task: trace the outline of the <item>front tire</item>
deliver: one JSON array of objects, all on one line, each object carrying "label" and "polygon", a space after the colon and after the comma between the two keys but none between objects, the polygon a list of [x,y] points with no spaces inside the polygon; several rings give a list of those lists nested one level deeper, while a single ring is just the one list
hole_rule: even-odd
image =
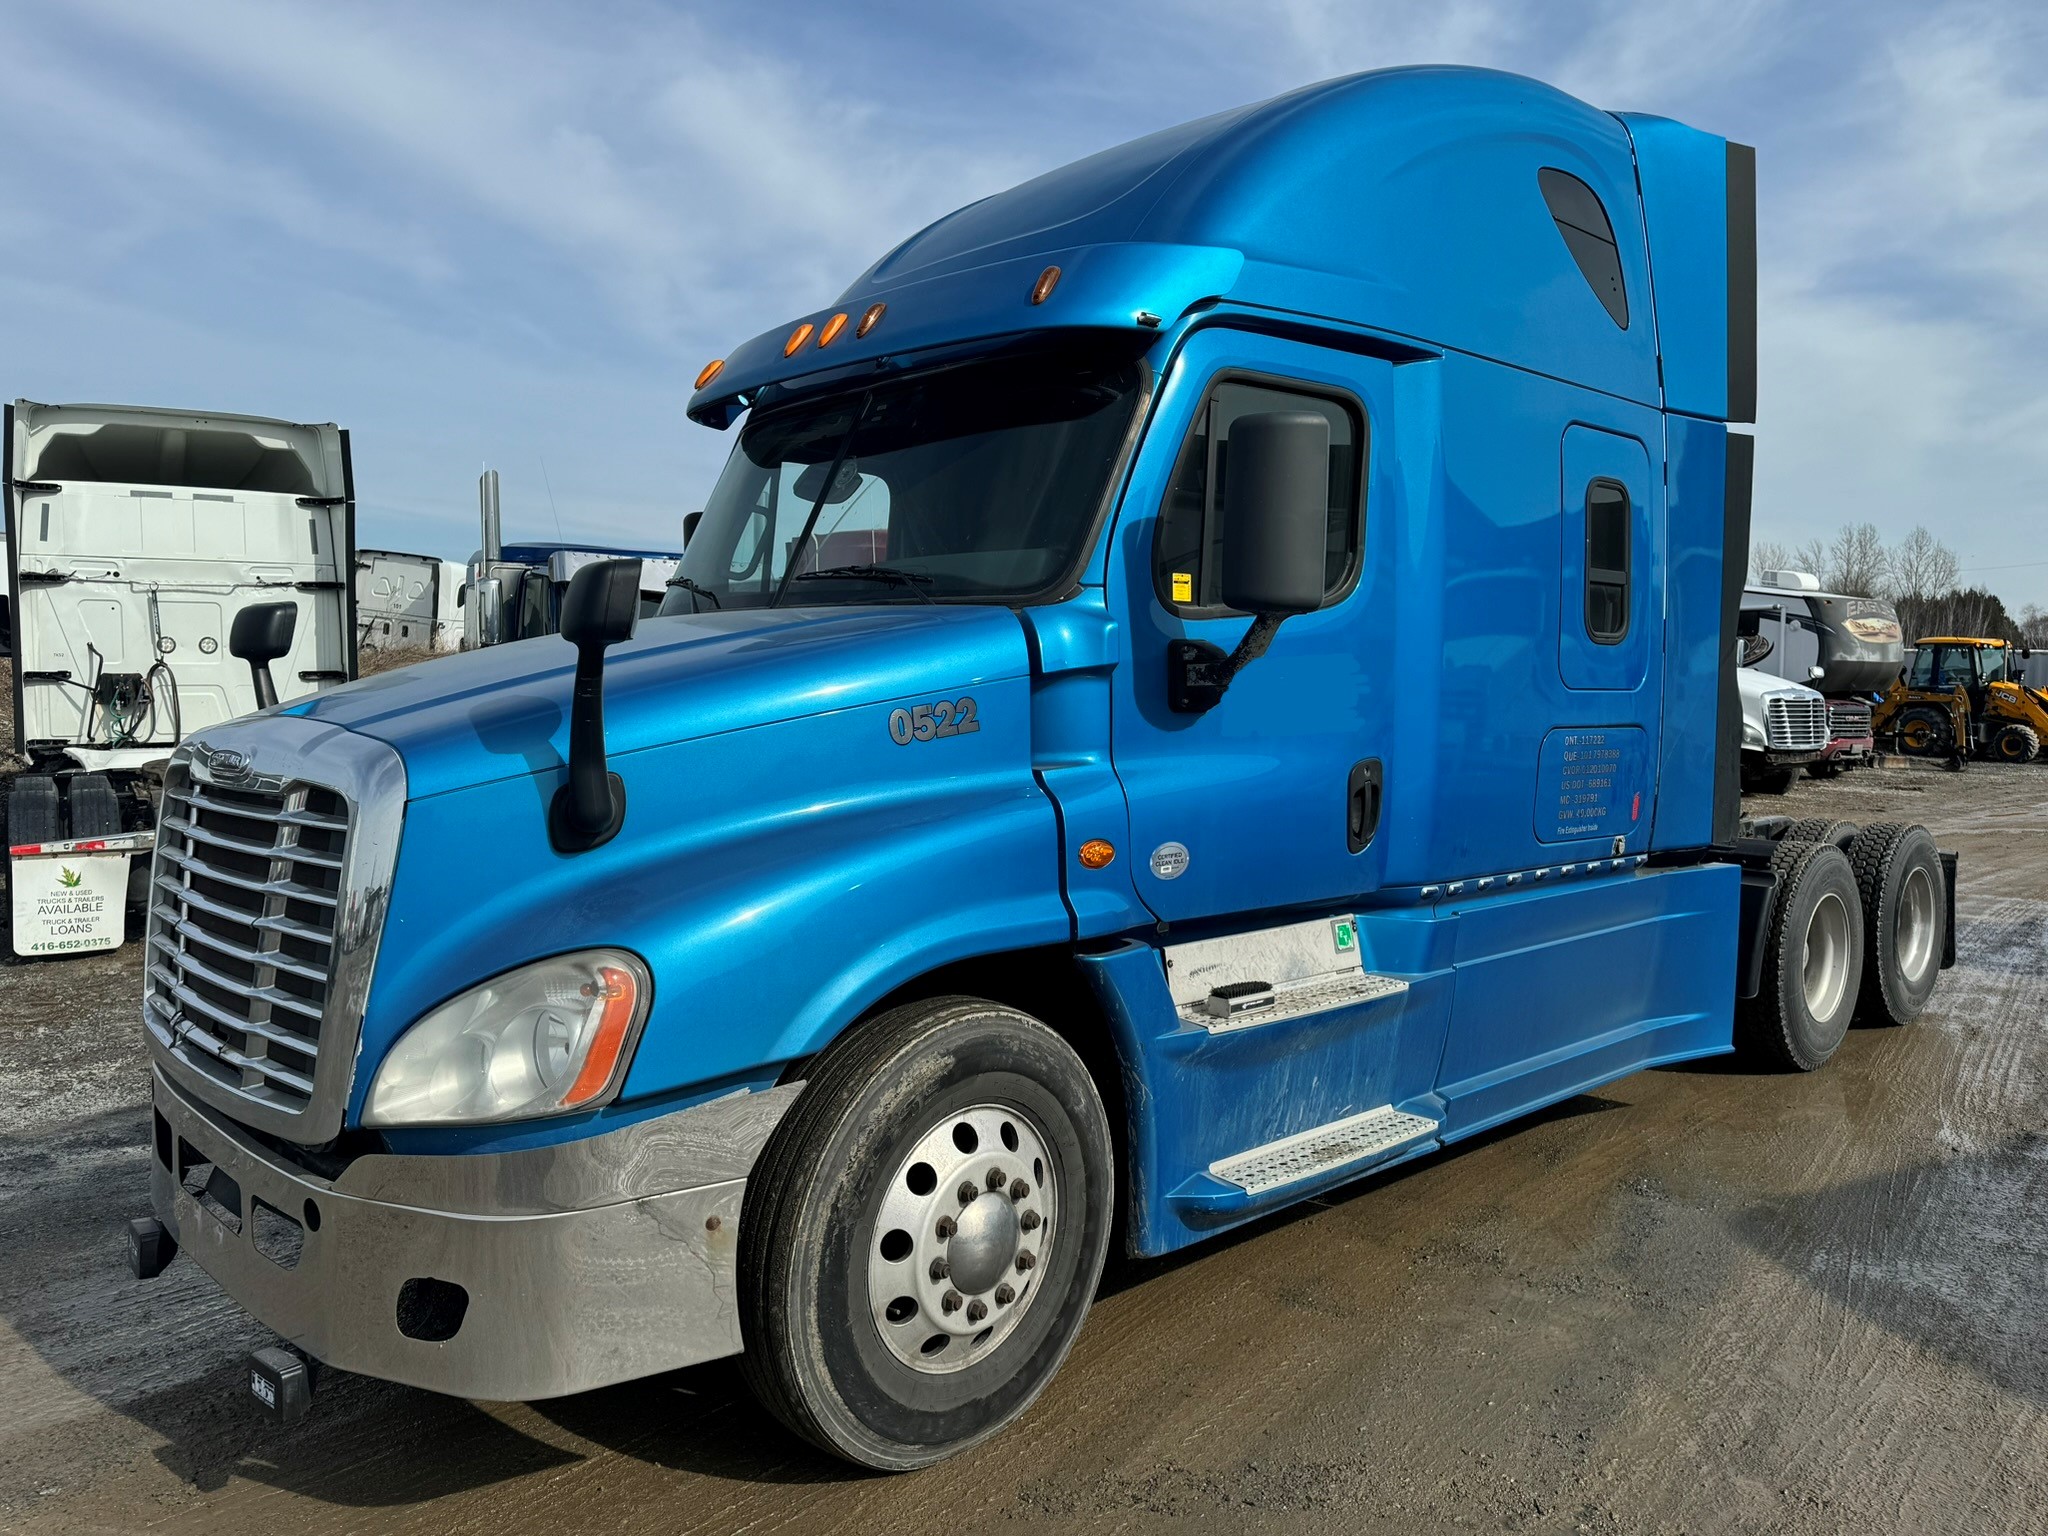
[{"label": "front tire", "polygon": [[860,1026],[827,1053],[770,1140],[748,1183],[738,1243],[744,1374],[761,1402],[799,1436],[860,1466],[900,1471],[931,1464],[991,1437],[1023,1414],[1057,1371],[1080,1329],[1106,1258],[1114,1203],[1110,1125],[1094,1083],[1075,1051],[1040,1021],[993,1002],[955,997],[906,1005]]}]

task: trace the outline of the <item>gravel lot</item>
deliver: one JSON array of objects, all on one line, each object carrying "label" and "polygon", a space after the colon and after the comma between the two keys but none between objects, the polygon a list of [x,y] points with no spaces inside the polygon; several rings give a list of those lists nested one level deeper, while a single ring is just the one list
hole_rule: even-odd
[{"label": "gravel lot", "polygon": [[139,951],[0,969],[0,1530],[242,1531],[924,1531],[998,1522],[1040,1529],[2041,1532],[2048,1519],[2048,769],[1975,768],[1960,777],[1914,766],[1798,788],[1751,811],[1923,820],[1962,855],[1961,958],[1916,1026],[1854,1032],[1828,1070],[1809,1078],[1759,1076],[1722,1062],[1640,1074],[1465,1148],[1304,1207],[1181,1260],[1120,1268],[1059,1380],[1020,1428],[955,1463],[903,1478],[861,1477],[798,1446],[748,1401],[729,1362],[541,1405],[477,1405],[356,1378],[336,1380],[297,1430],[269,1430],[246,1407],[242,1354],[269,1339],[186,1260],[147,1285],[126,1274],[121,1223],[146,1208],[146,1080],[137,1019]]}]

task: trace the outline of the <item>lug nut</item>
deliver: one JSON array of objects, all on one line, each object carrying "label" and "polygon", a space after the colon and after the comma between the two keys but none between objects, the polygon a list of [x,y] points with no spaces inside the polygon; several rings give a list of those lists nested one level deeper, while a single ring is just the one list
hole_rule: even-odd
[{"label": "lug nut", "polygon": [[1006,1182],[1006,1176],[1001,1168],[990,1168],[987,1177],[987,1187],[991,1192],[1000,1191]]},{"label": "lug nut", "polygon": [[1014,1201],[1022,1201],[1030,1194],[1030,1186],[1020,1177],[1011,1182],[1009,1189],[1009,1197]]},{"label": "lug nut", "polygon": [[1035,1230],[1041,1224],[1041,1217],[1037,1211],[1025,1211],[1020,1218],[1019,1223],[1022,1230],[1027,1231]]},{"label": "lug nut", "polygon": [[969,1322],[978,1324],[985,1319],[988,1313],[988,1305],[980,1299],[975,1299],[968,1304],[966,1311],[966,1317]]},{"label": "lug nut", "polygon": [[937,1223],[936,1234],[939,1241],[948,1241],[957,1229],[954,1220],[949,1216],[942,1216]]},{"label": "lug nut", "polygon": [[981,1192],[977,1185],[970,1181],[962,1184],[958,1190],[958,1201],[964,1206],[973,1202]]},{"label": "lug nut", "polygon": [[949,1289],[942,1298],[941,1303],[942,1309],[945,1313],[949,1314],[959,1311],[962,1305],[962,1297],[957,1291]]},{"label": "lug nut", "polygon": [[1034,1254],[1028,1251],[1017,1253],[1015,1264],[1016,1269],[1021,1273],[1027,1272],[1035,1267],[1036,1259]]},{"label": "lug nut", "polygon": [[935,1282],[946,1279],[949,1274],[949,1262],[943,1255],[932,1260],[929,1269],[931,1279]]},{"label": "lug nut", "polygon": [[1005,1283],[998,1286],[993,1293],[996,1304],[1000,1306],[1006,1306],[1015,1300],[1016,1293],[1009,1284]]}]

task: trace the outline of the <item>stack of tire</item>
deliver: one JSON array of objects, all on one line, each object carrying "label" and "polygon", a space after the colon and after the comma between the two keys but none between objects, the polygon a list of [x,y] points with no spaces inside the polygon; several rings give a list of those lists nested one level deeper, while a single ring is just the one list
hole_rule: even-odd
[{"label": "stack of tire", "polygon": [[1917,824],[1882,822],[1863,827],[1822,817],[1792,821],[1779,834],[1768,865],[1778,879],[1765,930],[1761,983],[1755,996],[1738,1002],[1735,1044],[1754,1063],[1784,1070],[1815,1071],[1835,1053],[1852,1022],[1902,1026],[1918,1016],[1931,995],[1949,947],[1946,874],[1931,833]]}]

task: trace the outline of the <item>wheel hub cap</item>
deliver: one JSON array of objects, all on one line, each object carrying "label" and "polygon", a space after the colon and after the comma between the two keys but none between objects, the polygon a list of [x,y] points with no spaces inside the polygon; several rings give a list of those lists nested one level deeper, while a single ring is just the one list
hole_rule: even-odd
[{"label": "wheel hub cap", "polygon": [[986,1104],[948,1113],[916,1141],[885,1187],[870,1241],[867,1270],[869,1306],[882,1340],[896,1358],[919,1372],[941,1374],[961,1369],[991,1352],[1013,1330],[1040,1290],[1035,1283],[1058,1238],[1058,1193],[1049,1140],[1033,1119],[1011,1106]]}]

